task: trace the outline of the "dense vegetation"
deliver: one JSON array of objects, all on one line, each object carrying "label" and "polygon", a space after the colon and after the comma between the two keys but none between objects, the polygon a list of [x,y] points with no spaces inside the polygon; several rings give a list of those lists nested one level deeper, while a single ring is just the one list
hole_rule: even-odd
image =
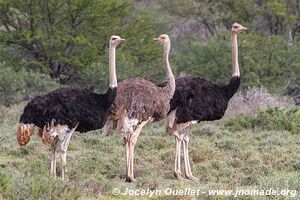
[{"label": "dense vegetation", "polygon": [[152,41],[152,37],[162,33],[167,33],[171,35],[173,44],[171,62],[176,75],[183,74],[201,75],[218,83],[226,83],[229,79],[231,70],[230,49],[230,35],[228,30],[233,22],[237,21],[250,29],[240,36],[240,62],[243,80],[242,89],[251,86],[265,87],[272,92],[283,93],[292,92],[300,83],[300,45],[300,14],[299,1],[269,0],[265,1],[249,0],[236,1],[182,0],[177,1],[159,0],[149,2],[140,0],[133,1],[105,0],[47,0],[43,1],[33,0],[0,0],[0,82],[0,103],[7,105],[25,100],[39,93],[48,91],[60,86],[72,86],[103,90],[107,85],[107,42],[110,35],[118,34],[127,39],[125,44],[117,51],[117,64],[119,80],[135,76],[143,76],[151,80],[158,82],[165,80],[161,59],[162,49]]}]

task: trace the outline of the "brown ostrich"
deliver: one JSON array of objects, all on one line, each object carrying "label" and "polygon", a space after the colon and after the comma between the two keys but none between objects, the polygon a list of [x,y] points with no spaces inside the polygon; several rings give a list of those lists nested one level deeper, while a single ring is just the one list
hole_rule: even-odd
[{"label": "brown ostrich", "polygon": [[126,155],[126,181],[130,182],[135,181],[133,169],[134,149],[139,135],[145,124],[151,120],[158,121],[164,119],[167,115],[170,108],[170,102],[175,90],[175,80],[168,59],[171,43],[168,35],[165,34],[153,39],[159,42],[164,48],[163,60],[168,81],[164,87],[157,86],[156,84],[142,78],[131,78],[123,81],[119,84],[115,100],[110,110],[109,119],[106,123],[102,136],[104,136],[108,133],[109,129],[117,129],[123,137]]},{"label": "brown ostrich", "polygon": [[219,85],[215,84],[210,81],[197,77],[188,76],[179,78],[176,79],[176,90],[172,99],[170,102],[170,111],[165,121],[165,127],[167,132],[175,136],[176,144],[175,167],[174,174],[177,179],[181,178],[180,157],[181,146],[183,146],[184,159],[185,175],[187,179],[194,179],[190,166],[188,150],[189,138],[189,130],[192,124],[195,124],[201,121],[214,121],[222,118],[226,110],[229,101],[239,87],[240,83],[240,74],[238,62],[238,51],[237,34],[247,29],[238,23],[233,23],[231,31],[232,64],[232,77],[228,85]]},{"label": "brown ostrich", "polygon": [[54,176],[56,176],[56,154],[60,152],[62,163],[62,179],[66,181],[66,158],[68,146],[72,135],[75,131],[85,132],[102,128],[107,120],[108,111],[117,93],[117,82],[115,64],[115,54],[116,48],[124,39],[118,36],[112,36],[109,43],[109,86],[105,94],[101,94],[95,93],[85,89],[65,88],[61,88],[42,96],[38,96],[34,98],[25,106],[23,114],[21,115],[17,132],[17,139],[20,146],[25,146],[29,141],[35,126],[39,127],[39,135],[42,139],[43,143],[51,143],[51,162],[50,173]]}]

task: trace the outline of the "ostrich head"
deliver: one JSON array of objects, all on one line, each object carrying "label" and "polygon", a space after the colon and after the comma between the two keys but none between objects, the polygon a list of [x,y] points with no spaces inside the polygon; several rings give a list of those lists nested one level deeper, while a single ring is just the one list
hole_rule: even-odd
[{"label": "ostrich head", "polygon": [[123,41],[125,41],[125,39],[124,39],[119,36],[114,35],[112,36],[111,37],[109,42],[112,46],[116,46],[115,47]]},{"label": "ostrich head", "polygon": [[247,28],[237,23],[234,23],[232,26],[232,30],[231,28],[232,32],[234,32],[239,33],[245,31],[243,30],[247,30]]},{"label": "ostrich head", "polygon": [[158,42],[162,45],[164,46],[168,46],[170,43],[170,39],[168,35],[167,34],[163,34],[161,35],[157,38],[154,38],[153,40]]}]

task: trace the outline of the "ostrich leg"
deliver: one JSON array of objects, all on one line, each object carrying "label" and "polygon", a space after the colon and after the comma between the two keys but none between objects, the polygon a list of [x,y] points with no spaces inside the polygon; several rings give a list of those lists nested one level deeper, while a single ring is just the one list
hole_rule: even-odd
[{"label": "ostrich leg", "polygon": [[[126,181],[128,182],[132,181],[128,178],[128,176],[130,169],[130,164],[129,149],[129,143],[130,137],[126,135],[125,137],[124,135],[124,143],[126,158]],[[126,133],[124,134],[128,134],[130,133]]]},{"label": "ostrich leg", "polygon": [[175,161],[174,174],[175,178],[180,179],[182,178],[181,175],[180,161],[181,147],[181,141],[179,137],[177,136],[175,136],[176,146]]},{"label": "ostrich leg", "polygon": [[137,140],[142,129],[147,123],[151,118],[151,117],[146,121],[144,121],[137,125],[134,131],[129,137],[124,140],[125,142],[125,151],[127,151],[129,152],[126,152],[127,164],[127,170],[126,181],[129,182],[133,182],[135,181],[133,169],[134,153],[135,143],[136,145]]},{"label": "ostrich leg", "polygon": [[50,169],[50,173],[54,178],[56,175],[56,152],[57,148],[58,138],[56,137],[52,143],[51,146],[51,164]]},{"label": "ostrich leg", "polygon": [[68,181],[67,175],[67,171],[66,164],[67,163],[66,159],[68,146],[73,133],[74,133],[78,125],[77,123],[77,126],[66,133],[66,137],[64,139],[61,144],[61,152],[62,168],[62,180],[66,182]]},{"label": "ostrich leg", "polygon": [[175,135],[176,147],[175,159],[175,163],[174,174],[175,178],[179,179],[183,178],[181,176],[181,147],[183,139],[183,135],[181,131],[176,130],[173,134]]},{"label": "ostrich leg", "polygon": [[188,145],[189,141],[189,136],[190,126],[187,127],[181,130],[183,135],[183,142],[182,140],[183,145],[184,157],[185,173],[186,178],[193,180],[197,179],[195,178],[197,177],[194,177],[191,171],[189,159]]},{"label": "ostrich leg", "polygon": [[109,119],[108,119],[105,124],[102,130],[101,138],[102,137],[106,137],[111,129],[113,129],[113,121]]}]

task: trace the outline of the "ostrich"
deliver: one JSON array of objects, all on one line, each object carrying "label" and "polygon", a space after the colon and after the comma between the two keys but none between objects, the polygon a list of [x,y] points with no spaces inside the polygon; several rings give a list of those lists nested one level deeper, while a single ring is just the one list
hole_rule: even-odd
[{"label": "ostrich", "polygon": [[231,31],[232,64],[232,77],[228,85],[218,85],[202,78],[189,76],[178,78],[176,80],[176,89],[173,97],[170,103],[170,110],[165,122],[166,133],[167,132],[175,136],[176,145],[175,164],[174,175],[177,179],[181,179],[180,158],[181,145],[183,145],[185,174],[186,178],[191,179],[195,179],[191,171],[189,160],[188,148],[189,138],[189,130],[192,124],[198,123],[201,121],[211,121],[221,119],[225,113],[229,101],[239,87],[240,83],[240,74],[238,62],[238,53],[237,34],[247,29],[238,23],[233,23]]},{"label": "ostrich", "polygon": [[43,143],[51,143],[51,162],[50,173],[54,176],[56,176],[56,154],[60,152],[62,163],[62,179],[65,180],[66,176],[66,155],[69,142],[71,137],[75,130],[81,132],[85,132],[102,128],[107,120],[108,110],[116,96],[117,90],[117,82],[115,64],[115,53],[117,45],[121,43],[124,39],[118,36],[111,36],[109,44],[109,86],[105,94],[100,94],[94,93],[86,89],[81,89],[61,88],[42,96],[38,96],[29,101],[25,108],[23,113],[20,118],[17,133],[17,139],[20,146],[25,146],[29,141],[35,126],[39,128],[38,134],[42,139]]},{"label": "ostrich", "polygon": [[103,130],[102,137],[108,134],[109,129],[117,129],[123,137],[126,156],[126,181],[131,182],[135,181],[133,167],[134,148],[140,133],[145,124],[151,120],[158,121],[165,118],[170,108],[170,102],[175,90],[175,80],[168,59],[171,43],[168,35],[163,34],[153,40],[160,42],[164,49],[163,60],[168,81],[164,87],[160,87],[153,83],[142,78],[131,78],[123,81],[119,84],[116,98],[110,110],[109,119],[106,123],[105,127]]}]

